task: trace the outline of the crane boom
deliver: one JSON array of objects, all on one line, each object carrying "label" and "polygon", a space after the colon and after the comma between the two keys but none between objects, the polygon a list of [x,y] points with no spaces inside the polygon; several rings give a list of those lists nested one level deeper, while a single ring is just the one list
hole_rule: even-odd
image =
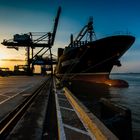
[{"label": "crane boom", "polygon": [[57,16],[56,16],[53,30],[52,34],[51,45],[52,47],[54,43],[54,42],[57,29],[60,15],[61,11],[61,7],[59,7],[57,12]]}]

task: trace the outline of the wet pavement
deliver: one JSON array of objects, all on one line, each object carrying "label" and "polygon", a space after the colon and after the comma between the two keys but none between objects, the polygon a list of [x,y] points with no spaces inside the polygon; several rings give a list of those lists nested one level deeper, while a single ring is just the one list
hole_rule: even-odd
[{"label": "wet pavement", "polygon": [[22,102],[36,90],[47,78],[48,77],[38,76],[12,76],[10,77],[0,77],[0,120],[4,118],[7,115],[17,106]]},{"label": "wet pavement", "polygon": [[0,104],[2,104],[18,95],[23,92],[36,86],[46,79],[46,77],[38,76],[31,76],[33,77],[25,76],[12,76],[14,77],[10,76],[12,77],[0,77]]},{"label": "wet pavement", "polygon": [[[6,139],[7,140],[39,140],[43,140],[43,137],[47,135],[48,134],[45,130],[44,132],[45,121],[47,116],[46,115],[46,111],[48,107],[48,103],[50,92],[50,83],[48,80],[47,83],[41,88],[41,92],[39,89],[39,94],[35,97],[33,101],[25,112],[24,114],[14,127]],[[36,95],[37,92],[33,94]]]}]

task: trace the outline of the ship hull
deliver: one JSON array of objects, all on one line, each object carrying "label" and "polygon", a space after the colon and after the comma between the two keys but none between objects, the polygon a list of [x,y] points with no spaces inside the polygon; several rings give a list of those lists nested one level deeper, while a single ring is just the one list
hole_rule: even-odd
[{"label": "ship hull", "polygon": [[119,60],[122,55],[128,50],[133,43],[135,39],[133,36],[125,35],[119,35],[117,36],[112,36],[101,39],[91,42],[81,45],[81,43],[79,47],[71,47],[65,48],[64,52],[63,53],[58,59],[58,63],[56,71],[56,75],[61,79],[78,80],[90,81],[91,82],[106,83],[109,85],[111,85],[109,77],[109,75],[114,65],[116,65],[120,66]]}]

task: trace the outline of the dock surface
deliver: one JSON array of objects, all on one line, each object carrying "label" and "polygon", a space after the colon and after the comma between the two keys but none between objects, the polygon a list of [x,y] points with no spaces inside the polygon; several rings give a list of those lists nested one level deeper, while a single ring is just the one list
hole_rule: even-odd
[{"label": "dock surface", "polygon": [[46,78],[47,77],[39,76],[32,76],[34,77],[26,76],[12,76],[10,77],[0,77],[0,104],[2,104],[7,101],[11,99],[28,90],[35,87],[36,86],[37,86],[43,82]]},{"label": "dock surface", "polygon": [[0,115],[0,139],[5,140],[16,140],[14,139],[22,140],[26,140],[24,139],[30,140],[34,139],[35,140],[43,140],[47,139],[56,140],[56,139],[61,140],[75,140],[79,139],[84,140],[118,140],[118,138],[99,121],[77,98],[65,87],[59,87],[59,81],[55,77],[51,78],[49,77],[37,76],[29,77],[23,76],[25,77],[8,77],[0,78],[1,84],[0,86],[1,90],[0,94],[1,98],[0,107],[1,112]]}]

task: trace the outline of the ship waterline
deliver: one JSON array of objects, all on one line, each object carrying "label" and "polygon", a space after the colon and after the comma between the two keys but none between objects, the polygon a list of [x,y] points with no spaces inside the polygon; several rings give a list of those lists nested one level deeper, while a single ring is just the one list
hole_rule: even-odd
[{"label": "ship waterline", "polygon": [[110,73],[78,73],[74,74],[76,73],[72,73],[70,74],[56,74],[57,77],[61,79],[61,81],[81,81],[93,83],[105,84],[109,86],[118,87],[127,87],[129,86],[127,82],[123,80],[119,79],[110,79],[109,74]]}]

